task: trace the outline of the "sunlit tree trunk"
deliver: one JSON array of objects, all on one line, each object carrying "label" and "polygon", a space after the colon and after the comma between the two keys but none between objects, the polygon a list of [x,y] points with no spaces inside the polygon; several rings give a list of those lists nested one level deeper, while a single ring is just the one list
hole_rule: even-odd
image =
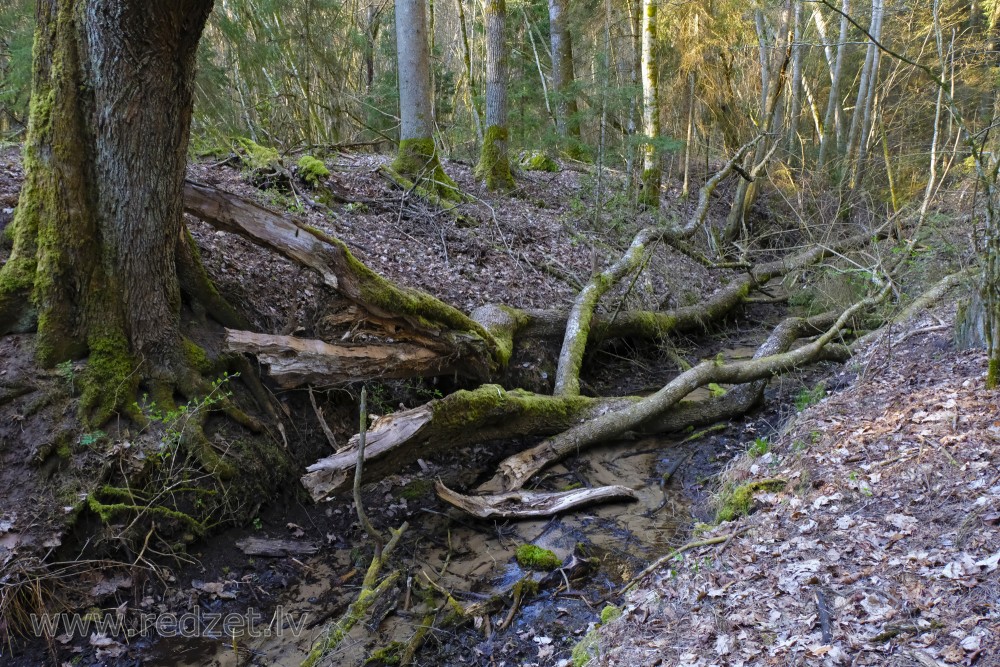
[{"label": "sunlit tree trunk", "polygon": [[400,108],[400,141],[398,155],[392,166],[395,171],[408,178],[419,181],[443,195],[457,192],[455,185],[442,169],[437,154],[433,137],[433,90],[431,86],[430,57],[427,26],[426,7],[424,0],[397,0],[396,5],[396,18],[399,102]]},{"label": "sunlit tree trunk", "polygon": [[486,27],[486,129],[479,163],[476,170],[478,177],[485,179],[487,186],[490,190],[512,188],[514,183],[511,173],[508,154],[507,97],[507,65],[505,40],[506,0],[484,0],[484,11]]},{"label": "sunlit tree trunk", "polygon": [[[853,173],[855,173],[856,160],[860,160],[862,152],[859,148],[859,141],[862,145],[868,141],[863,132],[864,119],[867,114],[873,99],[873,91],[872,80],[876,78],[875,67],[880,50],[873,43],[869,43],[866,54],[866,58],[861,73],[859,87],[847,142],[847,160]],[[879,34],[881,0],[872,0],[872,13],[868,32],[878,40]]]},{"label": "sunlit tree trunk", "polygon": [[[631,39],[630,82],[634,92],[630,94],[627,131],[629,137],[633,137],[638,131],[640,122],[641,98],[640,88],[641,70],[641,60],[642,0],[628,0],[629,24],[629,34]],[[635,187],[636,157],[637,152],[634,146],[630,145],[627,151],[627,163],[626,167],[629,192],[633,192]]]},{"label": "sunlit tree trunk", "polygon": [[579,157],[583,151],[580,141],[581,135],[577,104],[574,91],[575,85],[572,39],[567,16],[568,0],[549,0],[550,33],[552,57],[552,76],[553,88],[556,98],[556,119],[558,132],[567,139],[566,152],[573,157]]},{"label": "sunlit tree trunk", "polygon": [[647,141],[643,146],[643,169],[641,201],[646,206],[657,208],[659,204],[661,175],[660,154],[656,147],[656,142],[660,135],[658,80],[658,68],[655,56],[657,9],[657,0],[643,0],[642,39],[643,128]]},{"label": "sunlit tree trunk", "polygon": [[791,78],[789,96],[788,147],[793,163],[799,154],[801,147],[798,137],[798,131],[801,108],[802,82],[803,72],[802,21],[802,2],[794,1],[793,38],[791,49]]},{"label": "sunlit tree trunk", "polygon": [[[852,187],[856,186],[861,177],[867,158],[869,141],[871,134],[874,111],[878,98],[877,90],[882,50],[876,47],[873,55],[867,91],[865,95],[862,110],[862,119],[857,146],[857,159],[853,162],[851,182]],[[876,41],[880,41],[884,8],[884,0],[873,0],[872,19],[872,28],[870,32]]]},{"label": "sunlit tree trunk", "polygon": [[838,142],[842,132],[842,117],[839,98],[845,51],[849,25],[848,16],[850,5],[850,0],[842,0],[841,10],[843,13],[840,23],[839,39],[837,45],[835,61],[831,73],[831,87],[823,127],[818,163],[818,167],[822,170],[834,147],[834,142]]}]

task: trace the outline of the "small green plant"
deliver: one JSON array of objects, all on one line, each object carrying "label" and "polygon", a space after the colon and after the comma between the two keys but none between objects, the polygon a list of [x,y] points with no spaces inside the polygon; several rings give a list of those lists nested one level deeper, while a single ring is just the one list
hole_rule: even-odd
[{"label": "small green plant", "polygon": [[90,447],[97,444],[106,437],[106,433],[101,430],[91,432],[82,434],[79,439],[80,445],[84,447]]},{"label": "small green plant", "polygon": [[820,382],[811,388],[803,388],[798,394],[795,399],[795,407],[799,412],[819,402],[826,394],[826,387],[824,382]]},{"label": "small green plant", "polygon": [[261,530],[263,525],[260,517],[254,517],[252,524],[255,530]]},{"label": "small green plant", "polygon": [[716,517],[717,523],[734,520],[750,513],[754,495],[759,492],[777,492],[785,488],[787,482],[782,479],[768,479],[749,482],[723,492],[720,498],[719,508]]},{"label": "small green plant", "polygon": [[766,438],[758,437],[750,446],[747,451],[748,455],[753,458],[757,458],[767,453],[770,448],[770,444]]},{"label": "small green plant", "polygon": [[801,440],[795,440],[792,445],[791,450],[794,453],[799,453],[805,451],[808,447],[807,443]]}]

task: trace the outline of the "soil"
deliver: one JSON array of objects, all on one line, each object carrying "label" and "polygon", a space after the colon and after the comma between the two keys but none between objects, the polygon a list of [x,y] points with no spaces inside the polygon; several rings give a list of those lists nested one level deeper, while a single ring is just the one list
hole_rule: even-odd
[{"label": "soil", "polygon": [[[930,404],[955,374],[971,383],[951,388],[954,405],[975,405],[976,434],[991,434],[985,405],[998,398],[976,390],[980,358],[948,349],[946,331],[907,337],[887,361],[875,346],[857,371],[822,365],[771,383],[763,409],[709,433],[612,442],[551,468],[537,481],[541,489],[620,483],[639,489],[638,502],[594,507],[547,521],[481,522],[448,508],[433,494],[433,479],[464,490],[491,476],[498,460],[535,442],[488,443],[421,461],[365,489],[362,500],[380,530],[411,523],[394,560],[406,573],[383,622],[354,631],[333,664],[360,664],[377,643],[407,639],[421,623],[425,577],[466,604],[502,595],[489,635],[483,626],[436,627],[413,664],[566,665],[574,647],[598,623],[604,605],[623,603],[619,590],[649,563],[689,539],[696,522],[712,523],[716,475],[728,465],[727,481],[783,475],[802,490],[759,495],[760,510],[738,524],[749,527],[711,564],[696,550],[626,599],[623,619],[602,629],[599,660],[651,664],[670,651],[718,664],[786,664],[797,656],[822,662],[856,655],[873,620],[844,610],[904,605],[885,619],[910,618],[925,598],[878,592],[896,578],[909,586],[923,569],[955,562],[962,577],[922,591],[939,611],[954,605],[964,618],[933,615],[935,641],[919,647],[944,660],[948,633],[980,637],[978,665],[995,645],[996,613],[981,596],[946,597],[996,583],[996,574],[975,563],[988,556],[997,481],[967,489],[991,462],[986,439],[979,459],[954,450],[955,466],[935,453],[937,432],[880,450],[887,435],[875,421],[852,421],[852,411],[871,416],[907,399],[907,406]],[[615,260],[651,215],[594,206],[592,177],[572,171],[520,174],[515,192],[495,197],[474,182],[468,165],[445,163],[450,174],[475,200],[462,206],[462,218],[437,211],[390,185],[378,172],[383,156],[340,154],[325,161],[333,172],[328,186],[349,203],[321,205],[322,192],[257,189],[246,172],[229,163],[193,163],[188,176],[297,214],[346,243],[358,258],[386,278],[430,293],[466,311],[491,302],[525,308],[567,306],[595,269]],[[298,636],[208,632],[201,639],[62,633],[43,644],[12,638],[0,653],[2,664],[147,665],[298,665],[328,622],[337,618],[356,595],[373,549],[347,496],[314,506],[294,487],[260,508],[251,524],[229,528],[190,545],[183,558],[112,567],[110,563],[83,563],[61,573],[79,579],[74,606],[123,611],[132,621],[142,614],[245,614],[252,607],[268,622],[276,612],[306,626]],[[68,563],[89,535],[73,507],[111,450],[80,445],[72,404],[72,367],[43,372],[32,364],[30,336],[0,337],[0,393],[30,383],[33,392],[0,407],[0,488],[6,488],[0,512],[0,574],[49,556]],[[316,276],[236,236],[187,220],[208,271],[224,296],[241,308],[261,331],[322,337],[331,300]],[[618,342],[591,353],[583,379],[586,391],[601,395],[652,392],[676,373],[676,358],[749,357],[769,326],[788,313],[785,305],[757,304],[727,321],[726,336],[700,336],[670,341],[672,354],[650,344]],[[606,307],[659,309],[697,303],[734,275],[709,269],[683,255],[658,246],[640,280],[621,285],[604,299]],[[508,628],[498,629],[511,607],[510,586],[525,574],[512,558],[517,545],[531,542],[551,549],[562,559],[575,554],[598,559],[598,568],[582,580],[550,583],[521,603]],[[452,379],[371,386],[373,414],[414,406],[459,386]],[[316,392],[337,441],[343,443],[356,428],[356,386]],[[909,551],[892,552],[949,514],[906,510],[947,488],[948,510],[982,518],[980,524],[927,535]],[[303,392],[275,392],[297,416],[292,440],[308,451],[327,446]],[[533,350],[513,359],[525,387],[545,389],[556,349]],[[15,150],[0,152],[0,228],[14,208],[21,172]],[[806,592],[817,586],[829,592],[836,642],[813,644],[816,620]],[[240,547],[248,538],[284,539],[318,551],[277,557],[247,556]],[[796,397],[822,380],[833,395],[784,426]],[[880,536],[879,516],[913,516],[894,541]],[[771,452],[752,462],[743,455],[756,438],[770,438]],[[896,656],[911,635],[900,633],[871,655]],[[724,219],[726,192],[720,187],[712,217]],[[75,445],[68,458],[48,446],[61,438]],[[914,461],[937,466],[918,476],[904,474]],[[845,531],[863,541],[853,551],[840,547]],[[841,514],[854,517],[849,530],[836,527]],[[41,453],[11,446],[33,439]],[[32,411],[24,409],[37,396],[51,397]],[[770,605],[780,616],[752,617]],[[772,257],[775,250],[761,247],[751,257]],[[845,461],[859,468],[854,478],[843,472]],[[124,434],[111,430],[106,442],[121,442]],[[725,632],[711,623],[733,616]],[[863,573],[840,589],[837,579]],[[708,536],[734,530],[723,523]],[[922,357],[934,372],[917,371]]]}]

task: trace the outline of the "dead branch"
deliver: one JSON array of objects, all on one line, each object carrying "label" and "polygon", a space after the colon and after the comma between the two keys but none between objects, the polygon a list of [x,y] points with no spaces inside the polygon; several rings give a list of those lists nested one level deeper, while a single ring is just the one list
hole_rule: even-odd
[{"label": "dead branch", "polygon": [[435,485],[435,490],[440,498],[476,517],[484,519],[493,518],[523,518],[552,516],[585,505],[602,502],[626,499],[635,500],[637,496],[636,492],[626,487],[616,485],[549,493],[518,491],[496,495],[470,496],[457,493],[438,481]]},{"label": "dead branch", "polygon": [[878,296],[864,299],[845,310],[831,327],[814,341],[793,351],[765,356],[748,361],[723,364],[706,360],[680,375],[656,393],[623,410],[610,412],[574,427],[500,463],[497,476],[485,488],[494,488],[498,482],[503,490],[517,490],[539,470],[572,452],[618,436],[624,432],[636,429],[668,411],[693,390],[711,383],[740,384],[766,379],[818,359],[824,348],[856,313],[885,298],[891,289],[888,281]]}]

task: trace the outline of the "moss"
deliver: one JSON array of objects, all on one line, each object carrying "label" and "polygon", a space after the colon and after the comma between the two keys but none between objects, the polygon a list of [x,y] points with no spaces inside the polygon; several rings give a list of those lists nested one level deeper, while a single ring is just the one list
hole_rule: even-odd
[{"label": "moss", "polygon": [[599,654],[599,641],[600,637],[596,628],[586,634],[573,648],[571,652],[571,664],[575,667],[583,667]]},{"label": "moss", "polygon": [[396,665],[400,664],[401,656],[407,645],[397,641],[393,641],[385,646],[381,647],[376,650],[364,661],[364,665],[374,664],[375,665]]},{"label": "moss", "polygon": [[619,607],[609,604],[602,609],[600,616],[601,624],[605,625],[621,617],[622,615],[622,611]]},{"label": "moss", "polygon": [[80,404],[81,418],[92,426],[100,426],[113,416],[116,412],[124,407],[138,424],[146,421],[126,407],[132,405],[138,392],[139,376],[136,363],[129,351],[128,345],[123,335],[102,337],[94,337],[89,341],[90,355],[81,379],[82,395]]},{"label": "moss", "polygon": [[214,369],[214,365],[207,355],[206,351],[201,347],[186,337],[182,339],[182,351],[185,359],[189,366],[204,375],[210,373]]},{"label": "moss", "polygon": [[997,389],[1000,385],[1000,356],[991,358],[989,362],[986,383],[986,389]]},{"label": "moss", "polygon": [[658,208],[660,200],[660,179],[661,175],[659,169],[650,169],[644,170],[642,174],[642,188],[639,198],[639,203],[650,208]]},{"label": "moss", "polygon": [[390,168],[400,175],[413,181],[445,200],[456,202],[464,200],[457,185],[444,171],[439,161],[433,139],[427,138],[401,139],[397,156]]},{"label": "moss", "polygon": [[520,168],[526,171],[533,171],[556,172],[560,171],[560,167],[555,161],[542,151],[536,150],[522,152],[519,157],[519,164]]},{"label": "moss", "polygon": [[244,166],[252,170],[259,170],[270,169],[276,164],[280,164],[280,156],[277,150],[273,148],[263,146],[246,137],[238,137],[234,139],[234,149]]},{"label": "moss", "polygon": [[[131,504],[123,502],[115,503],[105,503],[99,500],[95,492],[88,496],[87,502],[89,509],[95,513],[103,522],[107,523],[111,521],[116,514],[127,514],[146,515],[175,520],[185,524],[197,535],[204,535],[207,531],[205,524],[182,512],[161,506]],[[128,490],[120,489],[122,493],[128,494]],[[108,492],[108,486],[101,491]]]},{"label": "moss", "polygon": [[404,486],[399,493],[399,497],[408,500],[416,500],[423,497],[429,492],[433,485],[431,481],[426,479],[417,479]]},{"label": "moss", "polygon": [[750,512],[754,495],[759,492],[776,492],[785,488],[787,481],[780,479],[769,479],[749,482],[733,489],[723,495],[721,505],[718,510],[716,517],[717,522],[730,521],[746,515]]},{"label": "moss", "polygon": [[509,135],[507,127],[494,125],[487,128],[484,138],[479,162],[475,170],[476,177],[485,180],[487,188],[491,191],[502,190],[507,190],[514,187],[514,180],[511,173],[507,150],[507,143]]},{"label": "moss", "polygon": [[297,163],[299,177],[308,184],[314,187],[323,180],[330,176],[330,171],[322,161],[310,155],[303,155]]},{"label": "moss", "polygon": [[500,385],[488,384],[473,390],[461,390],[433,403],[434,423],[444,430],[459,430],[472,424],[485,424],[498,417],[515,418],[517,413],[529,414],[540,423],[568,423],[591,403],[592,399],[584,397],[558,397],[536,394],[522,390],[505,391]]},{"label": "moss", "polygon": [[561,565],[561,561],[556,554],[551,551],[532,544],[525,544],[518,547],[515,554],[515,557],[520,566],[527,569],[543,571],[550,571],[557,568]]}]

